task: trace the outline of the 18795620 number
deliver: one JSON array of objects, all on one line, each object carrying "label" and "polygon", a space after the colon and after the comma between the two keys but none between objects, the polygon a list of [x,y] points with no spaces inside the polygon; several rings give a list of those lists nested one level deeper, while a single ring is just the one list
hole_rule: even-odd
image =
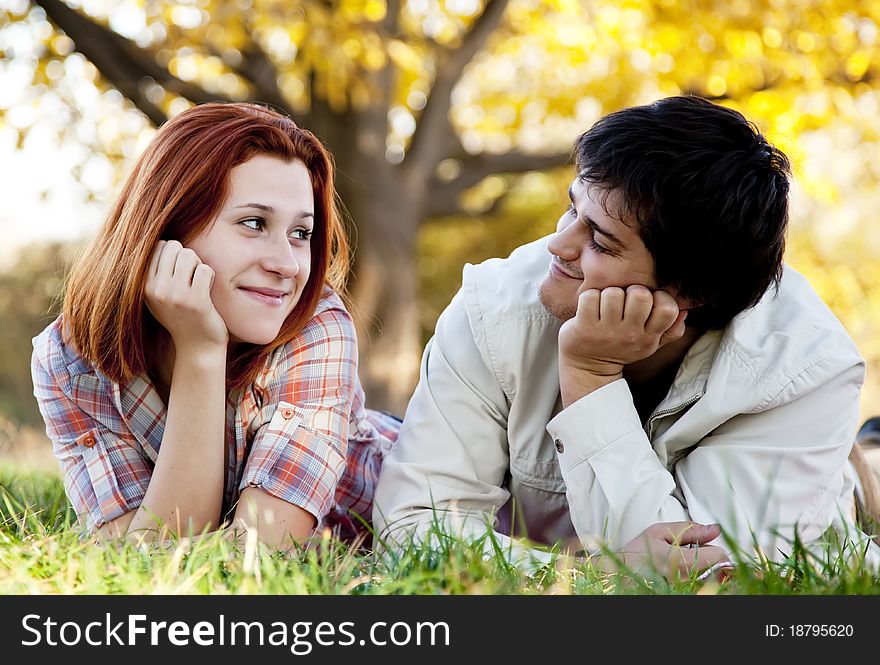
[{"label": "18795620 number", "polygon": [[765,624],[765,637],[852,637],[854,632],[852,624],[791,624],[787,625]]}]

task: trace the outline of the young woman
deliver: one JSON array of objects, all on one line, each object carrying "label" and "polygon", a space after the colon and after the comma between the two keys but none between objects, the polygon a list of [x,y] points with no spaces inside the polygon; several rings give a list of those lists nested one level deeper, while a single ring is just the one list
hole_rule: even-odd
[{"label": "young woman", "polygon": [[364,395],[357,376],[357,348],[353,323],[338,295],[348,268],[348,248],[335,206],[332,161],[316,138],[279,113],[253,104],[204,104],[180,113],[163,126],[138,160],[104,226],[70,274],[61,316],[34,339],[32,366],[35,394],[64,477],[65,489],[85,530],[113,537],[139,533],[154,538],[158,526],[185,536],[224,526],[255,527],[262,541],[279,547],[305,538],[319,525],[330,525],[348,536],[359,515],[369,518],[373,492],[382,458],[396,439],[396,420],[364,408]]}]

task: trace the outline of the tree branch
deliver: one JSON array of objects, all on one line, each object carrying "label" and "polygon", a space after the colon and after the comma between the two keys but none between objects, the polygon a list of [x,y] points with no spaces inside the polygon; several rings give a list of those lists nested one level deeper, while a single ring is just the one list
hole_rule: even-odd
[{"label": "tree branch", "polygon": [[[293,117],[293,113],[278,86],[278,71],[266,53],[256,41],[251,40],[242,52],[242,61],[240,65],[234,68],[236,72],[251,82],[255,88],[255,100],[269,104],[285,111]],[[294,121],[301,126],[304,119],[294,117]]]},{"label": "tree branch", "polygon": [[437,74],[412,140],[405,163],[407,167],[421,173],[430,173],[444,154],[441,146],[449,145],[448,139],[453,133],[448,117],[452,90],[460,78],[466,66],[483,46],[492,32],[496,29],[507,6],[509,0],[488,0],[481,15],[475,22],[458,47],[454,49],[443,49],[438,56]]},{"label": "tree branch", "polygon": [[386,16],[378,25],[385,37],[390,36],[395,34],[398,28],[399,22],[400,0],[386,0]]},{"label": "tree branch", "polygon": [[[435,210],[431,210],[430,218],[457,216],[464,216],[485,218],[496,214],[500,209],[509,196],[509,192],[504,192],[491,202],[489,207],[476,213],[466,210],[456,201],[448,201],[445,207],[441,202],[439,207]],[[428,221],[428,218],[423,221]]]},{"label": "tree branch", "polygon": [[517,151],[501,154],[483,154],[471,156],[461,159],[461,171],[458,177],[450,182],[442,182],[435,178],[428,190],[429,194],[426,209],[426,216],[431,217],[454,214],[461,211],[458,199],[461,194],[487,177],[496,174],[514,174],[545,170],[563,166],[570,163],[571,153],[562,153],[547,155],[528,154]]},{"label": "tree branch", "polygon": [[214,101],[230,101],[222,96],[208,93],[200,86],[186,82],[174,76],[165,68],[160,66],[151,54],[108,28],[97,23],[68,6],[61,0],[33,0],[42,7],[51,21],[75,43],[76,49],[97,67],[103,77],[133,103],[158,126],[167,119],[165,113],[157,106],[148,100],[140,85],[143,79],[148,76],[167,90],[184,97],[195,103]]}]

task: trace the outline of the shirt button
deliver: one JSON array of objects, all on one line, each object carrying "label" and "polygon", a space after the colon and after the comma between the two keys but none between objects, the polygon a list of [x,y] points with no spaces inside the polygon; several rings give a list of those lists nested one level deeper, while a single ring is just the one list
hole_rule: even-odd
[{"label": "shirt button", "polygon": [[96,444],[96,440],[93,434],[89,434],[82,438],[81,443],[84,447],[91,448]]},{"label": "shirt button", "polygon": [[564,446],[562,442],[560,440],[556,439],[554,443],[555,448],[559,454],[564,452]]},{"label": "shirt button", "polygon": [[284,419],[291,419],[293,416],[293,409],[289,408],[284,408],[281,410],[281,414]]}]

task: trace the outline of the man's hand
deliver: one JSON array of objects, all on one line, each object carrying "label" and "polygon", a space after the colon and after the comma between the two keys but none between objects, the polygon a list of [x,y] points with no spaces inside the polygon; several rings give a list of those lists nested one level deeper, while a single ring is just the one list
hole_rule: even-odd
[{"label": "man's hand", "polygon": [[647,287],[632,284],[625,291],[618,287],[609,287],[602,290],[592,289],[580,293],[576,315],[562,325],[559,334],[560,385],[562,390],[563,405],[567,406],[581,397],[621,377],[625,366],[649,357],[666,344],[684,335],[687,310],[681,310],[672,295],[662,290],[651,292]]},{"label": "man's hand", "polygon": [[720,536],[720,528],[717,524],[703,525],[691,522],[654,523],[612,556],[601,556],[595,561],[598,568],[609,573],[627,569],[645,576],[655,571],[671,581],[689,578],[692,574],[706,571],[716,564],[720,564],[719,578],[725,577],[733,567],[727,552],[723,548],[705,544]]}]

